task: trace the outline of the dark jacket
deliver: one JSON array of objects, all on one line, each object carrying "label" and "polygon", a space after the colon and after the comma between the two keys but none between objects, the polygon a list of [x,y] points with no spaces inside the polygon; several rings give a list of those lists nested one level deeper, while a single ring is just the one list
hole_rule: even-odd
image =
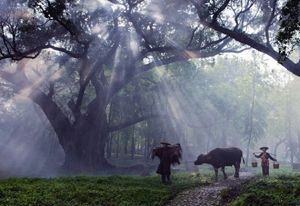
[{"label": "dark jacket", "polygon": [[261,164],[263,165],[261,166],[268,166],[269,164],[268,158],[269,159],[270,159],[274,161],[278,161],[276,159],[272,157],[269,153],[265,152],[267,153],[261,152],[263,153],[258,154],[260,155],[255,155],[256,158],[261,158],[262,160]]},{"label": "dark jacket", "polygon": [[157,171],[158,174],[167,175],[171,174],[171,164],[175,165],[176,164],[180,164],[180,160],[182,156],[181,152],[182,152],[180,144],[174,144],[176,145],[171,145],[166,147],[162,147],[154,148],[152,151],[152,160],[155,156],[159,157],[160,161]]},{"label": "dark jacket", "polygon": [[169,148],[164,148],[161,152],[161,156],[159,157],[160,159],[160,163],[158,167],[157,172],[159,174],[170,175],[171,171],[171,168],[172,158],[170,154]]}]

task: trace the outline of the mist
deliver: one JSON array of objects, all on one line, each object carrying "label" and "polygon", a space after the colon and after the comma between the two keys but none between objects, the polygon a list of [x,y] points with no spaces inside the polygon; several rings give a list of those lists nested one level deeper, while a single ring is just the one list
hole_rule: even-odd
[{"label": "mist", "polygon": [[[219,9],[211,9],[213,5],[175,1],[167,5],[158,0],[136,1],[67,1],[62,3],[54,1],[1,1],[0,6],[1,14],[7,8],[16,9],[1,17],[0,70],[1,97],[0,102],[0,176],[39,176],[46,177],[59,175],[86,174],[92,175],[121,173],[148,174],[155,171],[157,161],[150,158],[152,150],[163,142],[180,143],[183,150],[183,163],[178,170],[187,171],[195,170],[193,163],[199,154],[208,152],[217,147],[240,147],[248,167],[253,159],[252,152],[259,152],[260,147],[267,146],[280,163],[289,166],[300,161],[300,137],[299,122],[300,108],[297,103],[300,99],[298,69],[294,59],[298,51],[291,52],[284,62],[276,62],[283,53],[277,52],[276,33],[280,24],[279,20],[259,2],[251,4],[247,1],[240,5],[223,6],[219,13],[212,14]],[[274,24],[263,25],[265,17],[274,18]],[[250,18],[261,9],[260,15]],[[274,11],[280,9],[274,6]]]},{"label": "mist", "polygon": [[[298,81],[280,68],[272,71],[268,71],[269,65],[264,63],[266,57],[259,59],[255,53],[250,60],[239,56],[220,56],[216,58],[203,61],[196,60],[169,65],[164,68],[159,67],[143,75],[142,79],[129,84],[124,90],[114,98],[111,107],[111,118],[118,118],[133,110],[160,115],[154,119],[151,119],[123,129],[110,135],[106,150],[106,156],[113,164],[121,164],[122,167],[137,164],[148,166],[157,164],[149,159],[152,148],[159,146],[161,141],[181,144],[183,149],[183,170],[194,170],[193,162],[199,154],[208,152],[217,147],[238,147],[243,149],[245,159],[250,137],[249,154],[249,162],[253,159],[252,152],[259,152],[259,147],[267,145],[280,162],[287,165],[297,161],[299,157],[297,147],[292,146],[299,144],[298,115],[300,107],[296,104],[300,97],[297,93]],[[53,176],[61,174],[60,169],[64,161],[64,152],[52,127],[39,107],[26,98],[16,95],[10,94],[9,89],[2,89],[2,95],[7,97],[1,99],[1,176]],[[254,103],[252,116],[250,115],[253,96],[253,83],[255,83]],[[149,105],[141,111],[140,104]],[[249,127],[249,121],[253,121],[251,133]],[[254,72],[252,66],[257,67]],[[278,82],[286,82],[279,85]]]},{"label": "mist", "polygon": [[1,138],[1,142],[0,146],[1,150],[1,177],[20,176],[28,176],[35,177],[42,176],[47,177],[56,175],[63,162],[64,154],[53,130],[42,113],[36,105],[34,105],[29,101],[23,98],[5,99],[1,98],[1,124],[0,128]]}]

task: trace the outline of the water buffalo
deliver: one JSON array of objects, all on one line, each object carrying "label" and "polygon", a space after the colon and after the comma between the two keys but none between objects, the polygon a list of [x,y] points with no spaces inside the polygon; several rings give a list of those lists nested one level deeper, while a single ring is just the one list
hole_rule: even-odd
[{"label": "water buffalo", "polygon": [[233,147],[229,148],[216,148],[212,150],[207,154],[206,155],[202,154],[199,155],[197,159],[194,163],[196,165],[200,165],[204,163],[209,164],[211,164],[214,168],[216,180],[218,179],[218,170],[220,167],[224,175],[224,179],[227,179],[227,176],[225,172],[225,166],[232,166],[232,164],[235,168],[235,172],[234,177],[239,178],[239,172],[241,160],[242,158],[244,163],[245,163],[242,155],[242,151],[240,149]]}]

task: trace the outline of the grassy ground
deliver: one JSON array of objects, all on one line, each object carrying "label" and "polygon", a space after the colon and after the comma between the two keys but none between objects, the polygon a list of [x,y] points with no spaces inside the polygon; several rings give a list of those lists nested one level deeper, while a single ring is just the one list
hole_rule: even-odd
[{"label": "grassy ground", "polygon": [[288,168],[282,168],[279,170],[271,170],[270,173],[271,173],[270,177],[265,177],[257,176],[258,178],[254,181],[245,185],[242,189],[240,196],[228,205],[233,206],[262,206],[260,205],[269,206],[300,206],[300,173],[293,172]]},{"label": "grassy ground", "polygon": [[[297,174],[295,171],[294,173],[290,165],[280,165],[280,169],[274,169],[273,170],[272,165],[270,165],[270,170],[269,168],[270,176],[275,176],[287,174]],[[247,168],[250,169],[255,175],[260,176],[262,175],[262,169],[260,165],[259,164],[257,168]]]},{"label": "grassy ground", "polygon": [[159,180],[158,176],[143,177],[125,176],[90,177],[70,177],[46,179],[17,178],[2,180],[0,182],[0,205],[11,206],[48,206],[52,205],[67,206],[75,206],[94,205],[103,206],[126,205],[130,206],[155,205],[162,205],[180,191],[196,186],[210,183],[210,176],[179,174],[173,176],[173,183],[170,185],[162,185]]}]

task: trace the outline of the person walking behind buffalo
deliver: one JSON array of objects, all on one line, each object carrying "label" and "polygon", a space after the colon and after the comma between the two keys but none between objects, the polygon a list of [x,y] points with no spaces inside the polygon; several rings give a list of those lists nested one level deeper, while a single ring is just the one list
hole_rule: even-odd
[{"label": "person walking behind buffalo", "polygon": [[160,143],[164,146],[153,149],[152,154],[152,159],[156,156],[158,156],[160,160],[160,162],[156,172],[161,175],[161,180],[163,184],[171,183],[170,177],[171,173],[171,164],[176,164],[174,163],[180,164],[179,158],[180,160],[181,156],[181,149],[180,144],[171,145],[171,144],[164,142],[162,142]]},{"label": "person walking behind buffalo", "polygon": [[274,160],[272,161],[277,161],[276,159],[272,157],[268,152],[267,154],[268,147],[262,147],[259,149],[263,151],[258,155],[257,155],[254,153],[253,153],[256,158],[261,158],[261,163],[263,176],[268,176],[269,174],[269,159]]}]

